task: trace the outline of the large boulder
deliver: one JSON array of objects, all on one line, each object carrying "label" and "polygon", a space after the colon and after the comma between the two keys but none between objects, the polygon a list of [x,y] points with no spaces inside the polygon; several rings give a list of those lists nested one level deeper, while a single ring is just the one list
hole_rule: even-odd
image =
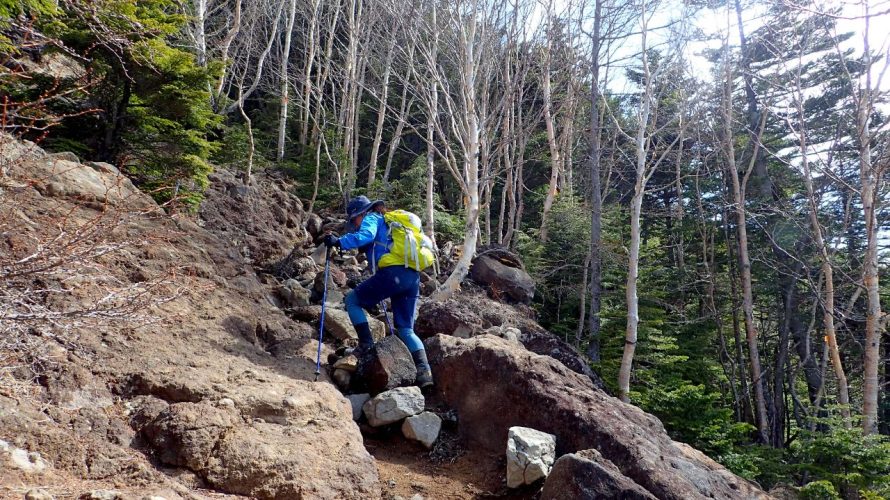
[{"label": "large boulder", "polygon": [[444,402],[457,411],[461,421],[460,432],[471,441],[495,453],[502,453],[510,428],[516,426],[530,427],[557,436],[557,455],[595,448],[626,476],[656,497],[664,499],[723,498],[765,499],[769,497],[750,482],[734,475],[723,467],[687,446],[671,440],[658,419],[597,389],[589,378],[573,372],[552,358],[531,353],[515,343],[486,334],[465,340],[443,335],[439,335],[425,341],[439,392]]},{"label": "large boulder", "polygon": [[81,164],[74,154],[46,154],[36,147],[29,156],[22,156],[23,161],[11,163],[31,180],[34,188],[44,196],[69,199],[90,204],[107,204],[133,210],[158,211],[158,207],[151,197],[137,189],[130,180],[111,165],[102,163]]},{"label": "large boulder", "polygon": [[391,335],[376,343],[373,348],[361,354],[355,379],[354,389],[363,389],[373,395],[392,389],[413,384],[416,376],[416,368],[411,355],[406,346],[398,337]]},{"label": "large boulder", "polygon": [[629,478],[623,475],[619,469],[594,449],[563,455],[554,464],[544,484],[541,494],[541,500],[594,500],[606,498],[612,498],[628,500],[656,500],[656,497]]},{"label": "large boulder", "polygon": [[427,338],[437,334],[444,334],[462,338],[468,338],[482,332],[484,322],[474,308],[467,307],[459,300],[452,298],[444,301],[424,301],[419,308],[414,327],[416,333],[422,338]]},{"label": "large boulder", "polygon": [[229,409],[219,409],[207,403],[177,403],[171,405],[164,410],[151,422],[142,429],[143,435],[158,452],[158,457],[162,463],[179,467],[185,467],[198,472],[206,468],[207,462],[222,436],[238,423],[238,415]]},{"label": "large boulder", "polygon": [[506,264],[501,260],[492,255],[482,254],[473,260],[470,275],[473,280],[487,287],[491,295],[497,298],[505,295],[517,302],[528,304],[534,299],[535,285],[533,278],[523,269]]},{"label": "large boulder", "polygon": [[579,353],[567,342],[545,330],[530,316],[531,312],[524,306],[516,306],[492,300],[482,294],[463,294],[457,297],[442,301],[424,301],[419,308],[414,330],[423,340],[440,333],[462,338],[467,338],[485,333],[494,334],[506,338],[512,338],[511,332],[519,331],[518,340],[531,352],[549,356],[561,362],[571,370],[589,377],[597,387],[604,388],[602,380],[590,367],[587,358]]},{"label": "large boulder", "polygon": [[338,392],[327,384],[298,383],[300,391],[285,397],[274,397],[274,393],[250,390],[250,394],[235,394],[216,403],[177,403],[147,413],[156,416],[140,427],[141,433],[162,463],[190,469],[214,488],[224,492],[265,499],[318,498],[374,498],[380,495],[377,472],[372,458],[362,445],[362,438],[352,419],[350,405]]}]

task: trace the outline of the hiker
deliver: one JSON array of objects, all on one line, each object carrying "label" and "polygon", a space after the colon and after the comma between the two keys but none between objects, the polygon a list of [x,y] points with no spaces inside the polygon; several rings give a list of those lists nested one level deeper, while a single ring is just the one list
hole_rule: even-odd
[{"label": "hiker", "polygon": [[[338,247],[344,250],[358,249],[365,252],[373,275],[346,295],[345,300],[347,312],[359,338],[359,350],[367,350],[374,346],[374,341],[365,311],[388,298],[391,299],[393,319],[398,338],[406,345],[411,354],[417,369],[416,384],[422,388],[433,385],[432,375],[423,344],[413,330],[420,285],[419,270],[408,266],[409,257],[394,255],[397,245],[403,251],[407,247],[393,244],[390,227],[383,215],[388,212],[383,201],[379,200],[373,202],[363,195],[350,200],[347,206],[348,221],[346,227],[347,234],[339,238],[332,234],[325,235],[323,242],[328,247]],[[417,251],[413,248],[406,253],[414,252],[413,258],[417,260]]]}]

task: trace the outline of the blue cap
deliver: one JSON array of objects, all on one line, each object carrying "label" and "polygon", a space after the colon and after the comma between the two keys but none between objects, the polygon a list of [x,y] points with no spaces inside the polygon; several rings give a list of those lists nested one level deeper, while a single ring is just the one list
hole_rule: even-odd
[{"label": "blue cap", "polygon": [[354,232],[357,228],[353,223],[355,218],[366,213],[377,206],[385,204],[382,200],[372,201],[364,195],[361,195],[351,199],[347,205],[347,221],[346,228],[348,232]]}]

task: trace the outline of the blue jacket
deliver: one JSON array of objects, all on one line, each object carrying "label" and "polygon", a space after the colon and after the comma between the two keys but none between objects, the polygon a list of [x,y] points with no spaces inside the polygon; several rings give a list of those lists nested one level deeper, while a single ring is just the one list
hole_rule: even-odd
[{"label": "blue jacket", "polygon": [[375,271],[377,262],[388,251],[389,245],[389,240],[388,227],[382,215],[376,212],[369,212],[364,217],[360,226],[357,231],[342,236],[339,240],[341,248],[345,250],[358,249],[364,251],[369,263],[373,262]]}]

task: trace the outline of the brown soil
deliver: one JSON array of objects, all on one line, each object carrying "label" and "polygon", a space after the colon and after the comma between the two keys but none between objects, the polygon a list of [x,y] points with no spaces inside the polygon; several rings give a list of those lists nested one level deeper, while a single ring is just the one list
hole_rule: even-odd
[{"label": "brown soil", "polygon": [[[425,449],[422,445],[410,442],[395,432],[389,435],[365,438],[365,445],[376,461],[382,487],[384,500],[399,497],[409,500],[418,493],[426,499],[446,500],[490,498],[521,500],[537,498],[538,487],[509,491],[505,485],[506,463],[504,457],[493,455],[477,449],[462,450],[459,455],[442,461],[434,459],[435,453]],[[439,438],[450,439],[447,434]]]}]

